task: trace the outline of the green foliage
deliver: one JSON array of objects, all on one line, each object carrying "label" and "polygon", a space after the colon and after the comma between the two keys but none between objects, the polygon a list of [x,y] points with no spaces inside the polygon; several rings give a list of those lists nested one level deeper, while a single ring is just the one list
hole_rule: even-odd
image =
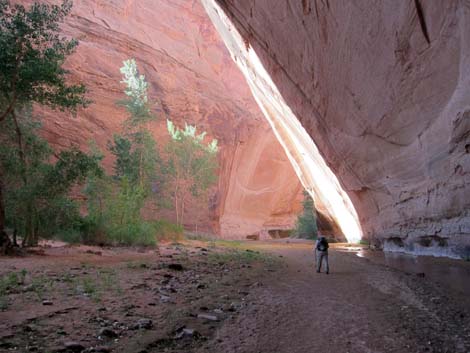
[{"label": "green foliage", "polygon": [[64,0],[60,6],[35,3],[28,9],[19,4],[11,5],[9,0],[0,0],[0,101],[1,105],[0,114],[0,122],[6,118],[13,110],[33,102],[64,110],[73,110],[90,102],[83,97],[86,90],[83,85],[67,85],[66,80],[67,71],[61,67],[66,58],[73,53],[79,42],[73,39],[69,40],[59,35],[60,30],[59,25],[70,12],[72,5],[71,0]]},{"label": "green foliage", "polygon": [[170,190],[172,190],[170,196],[173,200],[177,217],[177,223],[182,225],[186,206],[191,201],[191,197],[197,198],[203,195],[208,189],[212,185],[217,181],[217,171],[218,166],[217,157],[218,148],[216,139],[206,145],[204,142],[205,132],[198,135],[196,131],[196,127],[185,124],[184,130],[179,129],[169,120],[167,120],[167,128],[171,138],[166,147],[168,159],[168,163],[166,171],[167,183]]},{"label": "green foliage", "polygon": [[304,191],[303,209],[303,213],[298,216],[295,230],[293,235],[296,237],[310,239],[316,239],[318,236],[317,222],[316,211],[314,206],[314,202],[312,198],[308,192]]},{"label": "green foliage", "polygon": [[144,221],[141,216],[140,212],[145,200],[145,194],[143,189],[138,185],[132,185],[126,177],[123,178],[117,182],[107,176],[102,178],[90,178],[86,186],[85,191],[88,202],[88,215],[85,220],[83,232],[84,234],[84,242],[91,243],[106,243],[116,245],[156,245],[156,240],[155,235],[156,231],[155,227],[152,223]]},{"label": "green foliage", "polygon": [[9,293],[18,291],[19,286],[24,284],[27,271],[24,269],[18,272],[10,272],[0,277],[0,311],[6,310],[9,304],[8,295]]},{"label": "green foliage", "polygon": [[36,245],[40,234],[47,230],[48,234],[54,233],[59,224],[67,223],[78,216],[77,208],[66,196],[73,185],[83,180],[92,169],[99,169],[97,161],[77,149],[66,150],[55,155],[56,161],[52,161],[52,151],[47,142],[38,136],[39,121],[35,121],[28,112],[34,102],[53,108],[75,112],[78,107],[91,103],[84,96],[86,89],[82,84],[67,84],[66,80],[67,72],[62,66],[66,58],[73,53],[78,44],[76,40],[59,36],[60,25],[71,10],[72,4],[71,0],[64,0],[60,6],[33,3],[28,9],[19,4],[11,5],[9,0],[0,0],[0,139],[2,143],[0,153],[0,185],[3,196],[0,200],[0,243],[4,242],[4,231],[3,214],[6,213],[7,222],[24,237],[23,245]]},{"label": "green foliage", "polygon": [[108,149],[115,156],[114,175],[110,177],[89,178],[85,191],[88,201],[88,215],[84,224],[84,241],[89,242],[108,243],[118,245],[156,245],[156,227],[153,223],[142,220],[141,211],[145,203],[152,194],[152,188],[157,182],[157,176],[156,169],[159,162],[159,157],[155,141],[146,126],[149,121],[155,118],[151,113],[148,103],[147,92],[147,84],[143,75],[139,75],[135,60],[126,60],[121,70],[126,87],[124,92],[128,98],[118,103],[126,107],[129,117],[124,126],[124,135],[114,135],[113,141],[108,142]]},{"label": "green foliage", "polygon": [[112,154],[116,157],[115,170],[115,178],[127,178],[131,184],[139,184],[149,194],[153,184],[157,182],[156,174],[156,170],[159,163],[159,156],[155,141],[147,127],[148,123],[157,118],[152,114],[149,106],[147,92],[148,86],[144,76],[139,74],[137,65],[134,59],[123,61],[123,66],[120,70],[123,75],[123,79],[121,82],[127,84],[124,92],[128,98],[117,103],[124,106],[128,112],[129,116],[124,125],[124,135],[115,135],[113,141],[108,143],[108,148]]},{"label": "green foliage", "polygon": [[117,102],[126,108],[130,115],[126,123],[130,128],[135,127],[147,122],[155,119],[154,115],[151,112],[147,97],[148,86],[144,75],[139,74],[135,59],[130,59],[123,62],[123,67],[121,67],[120,71],[123,76],[121,83],[127,84],[126,85],[125,93],[128,98]]},{"label": "green foliage", "polygon": [[152,186],[159,181],[157,177],[156,169],[160,162],[159,154],[156,148],[156,144],[149,131],[145,130],[133,133],[126,136],[118,135],[114,135],[113,142],[108,142],[108,149],[116,157],[114,168],[115,173],[114,175],[115,179],[126,178],[132,184],[138,184],[144,188],[146,194],[150,195],[152,191]]},{"label": "green foliage", "polygon": [[182,226],[174,224],[165,220],[160,220],[152,222],[156,229],[156,237],[158,240],[162,240],[177,241],[183,239],[184,235],[184,229]]},{"label": "green foliage", "polygon": [[231,263],[235,263],[240,265],[245,264],[261,263],[265,266],[274,266],[279,264],[279,259],[273,255],[249,249],[228,248],[223,250],[222,252],[213,251],[208,254],[207,258],[209,262],[220,264]]},{"label": "green foliage", "polygon": [[69,197],[69,193],[73,186],[83,182],[89,174],[101,174],[99,163],[100,157],[87,154],[73,147],[55,154],[46,141],[39,136],[38,131],[40,124],[26,111],[18,125],[21,130],[22,142],[21,149],[18,148],[13,124],[9,120],[0,132],[0,166],[4,171],[3,176],[5,188],[5,206],[7,223],[19,233],[25,240],[25,245],[36,245],[39,236],[49,238],[57,235],[63,230],[69,230],[79,228],[80,218],[78,205]]}]

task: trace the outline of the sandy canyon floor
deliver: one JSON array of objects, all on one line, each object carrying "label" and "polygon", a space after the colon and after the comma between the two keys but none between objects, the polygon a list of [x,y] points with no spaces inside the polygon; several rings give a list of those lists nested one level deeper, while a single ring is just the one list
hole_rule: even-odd
[{"label": "sandy canyon floor", "polygon": [[[71,247],[47,248],[42,252],[24,258],[0,258],[0,352],[213,352],[274,353],[345,352],[470,352],[470,299],[467,291],[452,287],[421,272],[392,268],[378,261],[360,257],[345,248],[335,247],[330,250],[331,274],[317,274],[313,268],[312,244],[308,242],[286,241],[259,242],[192,241],[160,245],[158,249],[112,249],[88,247]],[[446,260],[437,263],[462,272],[461,281],[470,281],[470,262]]]}]

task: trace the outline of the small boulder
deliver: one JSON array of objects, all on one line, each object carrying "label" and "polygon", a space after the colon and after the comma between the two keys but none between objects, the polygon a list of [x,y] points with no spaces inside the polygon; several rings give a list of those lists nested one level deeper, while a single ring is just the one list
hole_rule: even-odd
[{"label": "small boulder", "polygon": [[177,330],[175,338],[177,339],[192,338],[190,339],[194,338],[196,339],[200,337],[201,337],[200,333],[197,331],[193,329],[187,328],[182,328],[178,330]]},{"label": "small boulder", "polygon": [[170,263],[169,265],[168,263],[168,268],[172,270],[179,271],[183,271],[183,269],[184,269],[182,265],[178,263]]},{"label": "small boulder", "polygon": [[217,316],[203,313],[197,315],[197,318],[202,319],[209,321],[219,321],[219,318]]},{"label": "small boulder", "polygon": [[65,352],[81,353],[81,352],[85,350],[85,347],[81,344],[77,342],[73,341],[69,341],[64,343]]},{"label": "small boulder", "polygon": [[130,328],[134,330],[141,329],[151,329],[153,326],[153,321],[149,319],[143,318],[141,319],[140,319],[133,325]]},{"label": "small boulder", "polygon": [[118,336],[118,334],[113,330],[109,328],[103,327],[105,328],[100,329],[98,336],[101,337],[113,338],[117,338]]}]

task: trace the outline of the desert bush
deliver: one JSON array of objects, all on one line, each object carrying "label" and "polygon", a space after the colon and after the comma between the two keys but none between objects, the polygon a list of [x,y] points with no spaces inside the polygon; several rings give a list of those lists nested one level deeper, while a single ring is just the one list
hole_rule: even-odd
[{"label": "desert bush", "polygon": [[162,240],[177,241],[182,239],[184,235],[184,228],[180,225],[175,224],[165,220],[160,220],[153,222],[155,226],[156,230],[156,237],[158,241]]}]

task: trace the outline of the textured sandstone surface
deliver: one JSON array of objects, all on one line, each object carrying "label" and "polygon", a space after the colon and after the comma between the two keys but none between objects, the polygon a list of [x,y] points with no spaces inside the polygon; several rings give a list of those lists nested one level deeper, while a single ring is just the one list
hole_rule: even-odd
[{"label": "textured sandstone surface", "polygon": [[[173,1],[161,0],[81,0],[74,2],[72,13],[63,26],[64,33],[80,40],[78,50],[66,63],[73,79],[78,79],[86,83],[94,103],[89,108],[80,110],[76,118],[55,112],[41,111],[45,116],[45,136],[58,148],[75,144],[85,147],[90,139],[95,139],[103,150],[113,134],[120,131],[120,125],[126,116],[122,108],[116,106],[115,102],[123,97],[119,70],[123,60],[134,57],[149,82],[151,100],[155,102],[154,110],[160,119],[150,127],[160,142],[166,138],[165,121],[167,117],[182,125],[187,122],[207,131],[209,136],[219,140],[221,173],[219,183],[210,196],[210,211],[199,205],[189,211],[186,217],[189,226],[218,232],[224,237],[240,237],[273,229],[291,228],[300,209],[301,186],[283,150],[274,136],[253,98],[243,77],[237,68],[199,1],[177,0]],[[158,213],[172,218],[172,212],[148,209],[146,214]],[[109,169],[113,161],[107,156],[105,162]],[[19,1],[26,4],[32,1]]]},{"label": "textured sandstone surface", "polygon": [[[422,1],[336,1],[322,0],[282,1],[260,0],[213,0],[218,3],[244,38],[246,47],[254,50],[287,103],[311,137],[354,204],[365,237],[382,244],[389,249],[454,256],[470,256],[470,9],[465,1],[426,2]],[[292,142],[284,142],[284,148],[296,150]]]}]

